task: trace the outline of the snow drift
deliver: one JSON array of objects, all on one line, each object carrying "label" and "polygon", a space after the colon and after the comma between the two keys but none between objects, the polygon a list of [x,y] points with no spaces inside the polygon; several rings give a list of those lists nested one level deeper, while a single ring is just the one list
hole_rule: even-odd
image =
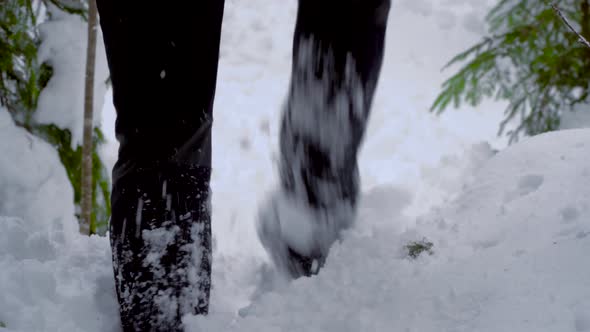
[{"label": "snow drift", "polygon": [[[0,106],[0,216],[6,216],[19,217],[21,221],[14,219],[10,223],[4,222],[0,223],[0,254],[4,254],[13,248],[6,244],[19,242],[21,246],[25,246],[27,242],[23,237],[42,236],[49,244],[61,243],[77,231],[77,222],[74,215],[73,192],[65,171],[60,161],[56,150],[42,140],[28,133],[23,129],[16,126],[8,112]],[[9,228],[13,230],[21,229],[22,234],[15,238],[16,234],[4,229]],[[28,256],[22,252],[23,257]]]},{"label": "snow drift", "polygon": [[[283,284],[276,283],[264,261],[247,255],[227,257],[217,251],[214,267],[212,311],[208,317],[185,317],[190,331],[542,331],[590,331],[590,267],[585,263],[590,244],[590,129],[581,129],[551,133],[531,138],[488,158],[482,158],[482,145],[470,152],[479,163],[465,169],[463,187],[454,200],[414,220],[405,213],[413,195],[406,190],[386,186],[378,187],[364,194],[358,222],[331,251],[325,267],[318,276]],[[44,237],[55,251],[49,253],[44,246],[22,246],[32,238],[43,237],[42,232],[33,232],[21,218],[1,217],[0,284],[0,318],[11,331],[118,331],[118,317],[112,277],[109,246],[106,238],[74,236],[72,241],[62,242]],[[433,243],[432,254],[424,252],[416,259],[410,259],[406,245],[424,238]],[[259,290],[253,302],[238,311],[235,306],[243,292],[255,293]],[[2,159],[3,170],[8,159]]]},{"label": "snow drift", "polygon": [[[573,130],[547,134],[529,139],[494,156],[481,167],[452,203],[418,219],[414,227],[400,229],[404,205],[397,202],[407,200],[408,194],[392,189],[379,189],[365,195],[365,202],[357,227],[346,234],[343,242],[333,247],[325,268],[317,277],[298,280],[286,287],[267,293],[241,312],[243,319],[214,311],[210,317],[194,317],[189,319],[193,331],[207,330],[240,331],[590,331],[590,267],[585,263],[590,244],[590,130]],[[433,242],[433,255],[423,253],[416,261],[408,258],[406,244],[424,237]]]}]

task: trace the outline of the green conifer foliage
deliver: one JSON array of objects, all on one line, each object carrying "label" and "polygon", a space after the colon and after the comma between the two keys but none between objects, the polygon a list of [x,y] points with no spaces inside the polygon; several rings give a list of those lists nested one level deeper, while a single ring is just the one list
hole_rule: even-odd
[{"label": "green conifer foliage", "polygon": [[[552,3],[546,0],[502,0],[487,14],[488,35],[475,45],[454,57],[445,68],[461,63],[461,68],[443,84],[442,90],[430,109],[438,113],[445,111],[451,105],[457,107],[463,102],[475,106],[481,103],[484,98],[494,98],[508,101],[504,120],[501,124],[499,134],[508,134],[512,143],[521,135],[533,135],[558,129],[561,115],[578,103],[586,102],[588,98],[590,77],[590,49],[579,42],[577,35],[571,32],[551,7]],[[562,0],[557,3],[565,15],[585,38],[590,37],[590,11],[589,0]],[[518,124],[515,129],[506,130],[506,125],[513,120]]]},{"label": "green conifer foliage", "polygon": [[[40,93],[46,86],[53,74],[52,67],[45,63],[38,63],[37,58],[38,51],[41,41],[38,31],[38,17],[43,8],[50,5],[68,13],[86,16],[86,3],[73,0],[0,0],[0,105],[8,110],[16,124],[24,128],[34,135],[43,139],[55,147],[74,190],[73,200],[77,206],[80,202],[81,171],[81,147],[72,148],[70,130],[52,125],[35,123],[33,115],[37,108],[37,104]],[[94,227],[93,233],[106,230],[106,226],[110,215],[110,184],[109,175],[104,165],[96,152],[97,148],[104,143],[104,138],[99,128],[94,128],[93,178],[93,201],[92,218]],[[84,112],[81,104],[79,112]]]}]

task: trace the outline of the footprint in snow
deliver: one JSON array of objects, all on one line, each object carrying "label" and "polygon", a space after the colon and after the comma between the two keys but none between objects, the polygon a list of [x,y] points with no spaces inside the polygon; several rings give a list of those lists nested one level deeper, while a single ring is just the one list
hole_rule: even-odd
[{"label": "footprint in snow", "polygon": [[518,187],[521,197],[527,195],[539,189],[544,181],[544,177],[541,175],[527,175],[520,178],[518,183]]},{"label": "footprint in snow", "polygon": [[516,199],[530,194],[536,191],[541,187],[544,182],[544,176],[540,175],[529,174],[521,177],[518,181],[516,189],[512,191],[507,193],[504,201],[507,203]]},{"label": "footprint in snow", "polygon": [[565,207],[560,210],[560,214],[562,221],[562,223],[569,223],[573,222],[578,219],[579,215],[579,214],[578,210],[574,207],[570,206],[566,206],[568,207]]}]

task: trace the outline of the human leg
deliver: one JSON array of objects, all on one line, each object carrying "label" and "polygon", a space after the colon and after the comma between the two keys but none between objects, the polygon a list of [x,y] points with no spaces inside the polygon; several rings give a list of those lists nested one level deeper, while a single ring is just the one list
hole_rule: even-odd
[{"label": "human leg", "polygon": [[283,115],[280,137],[280,189],[262,209],[258,227],[259,237],[276,265],[293,277],[313,274],[323,263],[330,247],[342,231],[353,223],[359,189],[357,154],[363,138],[382,62],[386,25],[390,4],[390,0],[300,0],[293,49],[293,65],[289,93]]},{"label": "human leg", "polygon": [[123,329],[127,331],[181,331],[181,317],[185,314],[206,314],[208,307],[211,267],[210,182],[212,109],[215,90],[223,0],[177,1],[143,1],[97,0],[111,77],[114,102],[117,113],[116,134],[120,143],[119,156],[113,172],[112,212],[110,233],[115,279]]}]

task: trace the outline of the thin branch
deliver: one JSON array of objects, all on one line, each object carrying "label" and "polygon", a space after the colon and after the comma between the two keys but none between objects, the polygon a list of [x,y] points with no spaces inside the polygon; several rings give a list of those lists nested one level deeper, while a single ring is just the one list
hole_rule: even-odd
[{"label": "thin branch", "polygon": [[579,41],[589,48],[590,48],[590,43],[578,32],[573,28],[568,19],[564,16],[562,12],[556,4],[552,4],[552,7],[559,17],[563,20],[570,30],[574,33],[579,37]]},{"label": "thin branch", "polygon": [[96,232],[96,227],[95,222],[92,218],[92,208],[93,204],[92,197],[94,187],[93,186],[92,170],[93,168],[93,144],[92,140],[93,134],[93,117],[95,68],[96,56],[97,20],[97,9],[95,0],[89,0],[88,21],[88,39],[86,59],[85,93],[84,104],[83,140],[82,153],[81,196],[81,211],[80,230],[82,234],[91,235]]}]

